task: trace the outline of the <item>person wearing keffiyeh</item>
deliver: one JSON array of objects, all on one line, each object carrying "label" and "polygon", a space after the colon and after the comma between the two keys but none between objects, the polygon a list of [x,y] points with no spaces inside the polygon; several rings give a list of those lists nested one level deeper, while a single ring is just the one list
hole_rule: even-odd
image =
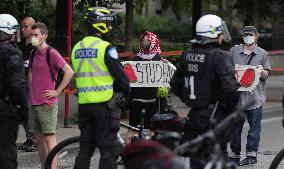
[{"label": "person wearing keffiyeh", "polygon": [[[146,110],[145,111],[144,120],[144,126],[145,128],[149,128],[150,126],[149,122],[151,118],[154,114],[160,110],[159,107],[159,101],[157,97],[157,87],[132,87],[131,90],[131,98],[129,118],[129,123],[131,126],[135,126],[135,127],[140,124],[141,119],[142,115],[142,109]],[[163,60],[160,55],[161,51],[159,42],[158,38],[154,33],[147,31],[145,31],[141,36],[139,46],[139,51],[135,57],[134,57],[133,61],[158,61]],[[130,143],[130,139],[134,134],[132,130],[128,130],[126,138],[126,143]]]}]

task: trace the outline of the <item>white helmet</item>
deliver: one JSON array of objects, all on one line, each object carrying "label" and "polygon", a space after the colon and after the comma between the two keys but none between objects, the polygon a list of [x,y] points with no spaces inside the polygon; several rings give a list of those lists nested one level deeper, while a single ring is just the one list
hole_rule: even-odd
[{"label": "white helmet", "polygon": [[214,38],[212,39],[218,38],[219,33],[224,35],[224,39],[227,43],[228,42],[231,40],[231,37],[226,25],[224,21],[219,17],[215,15],[209,14],[201,17],[198,21],[196,25],[196,35],[203,36],[203,37]]},{"label": "white helmet", "polygon": [[0,31],[2,31],[10,35],[14,34],[19,28],[19,26],[17,20],[12,15],[8,14],[0,14]]}]

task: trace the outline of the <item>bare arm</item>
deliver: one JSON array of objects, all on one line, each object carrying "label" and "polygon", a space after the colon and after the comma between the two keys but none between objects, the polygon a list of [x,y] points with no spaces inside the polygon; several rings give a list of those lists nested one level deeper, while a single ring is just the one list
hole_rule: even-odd
[{"label": "bare arm", "polygon": [[61,92],[67,85],[70,81],[74,74],[73,70],[71,68],[68,64],[65,64],[62,68],[62,69],[64,72],[64,76],[62,80],[62,81],[58,87],[56,91],[57,91],[58,94],[62,93]]},{"label": "bare arm", "polygon": [[45,90],[43,93],[43,97],[47,97],[49,99],[53,97],[54,97],[58,96],[61,92],[67,85],[71,79],[74,74],[73,70],[71,68],[68,64],[65,64],[62,68],[64,72],[64,76],[61,83],[56,90]]}]

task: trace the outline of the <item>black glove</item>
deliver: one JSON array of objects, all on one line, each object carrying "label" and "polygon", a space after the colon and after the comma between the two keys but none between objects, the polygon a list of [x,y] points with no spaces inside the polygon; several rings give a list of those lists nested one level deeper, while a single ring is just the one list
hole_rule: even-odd
[{"label": "black glove", "polygon": [[129,109],[129,105],[131,104],[132,99],[130,95],[131,94],[128,94],[126,95],[120,100],[119,107],[124,110],[128,110]]},{"label": "black glove", "polygon": [[123,98],[124,98],[124,94],[121,92],[114,92],[113,96],[112,97],[108,102],[108,107],[113,110],[119,107],[120,107],[120,103]]}]

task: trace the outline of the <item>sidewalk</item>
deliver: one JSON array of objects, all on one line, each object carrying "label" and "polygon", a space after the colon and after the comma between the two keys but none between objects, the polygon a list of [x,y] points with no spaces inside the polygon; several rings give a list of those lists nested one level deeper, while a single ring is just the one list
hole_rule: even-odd
[{"label": "sidewalk", "polygon": [[[271,76],[267,84],[267,102],[263,106],[263,119],[275,117],[283,117],[282,111],[283,113],[281,102],[283,91],[283,82],[281,76]],[[63,128],[63,124],[64,104],[63,99],[64,101],[64,95],[61,95],[59,99],[60,100],[59,105],[59,113],[58,117],[59,121],[58,127],[56,135],[58,143],[65,139],[75,136],[79,136],[80,132],[77,125],[72,125],[72,128]],[[33,167],[35,166],[39,166],[38,161],[39,161],[38,157],[37,152],[29,153],[18,151],[19,169],[37,169],[40,167]],[[253,169],[267,168],[275,154],[267,156],[268,155],[259,154],[259,163],[255,167],[250,168]],[[189,107],[180,102],[180,100],[175,96],[172,101],[179,104],[175,110],[183,117],[187,115],[189,111]],[[70,112],[77,112],[78,107],[77,102],[77,98],[71,95],[70,100]],[[17,143],[23,143],[26,139],[24,130],[22,126],[20,126],[19,134],[18,136]],[[124,136],[126,132],[126,129],[121,128],[120,133]],[[126,123],[129,121],[126,119],[121,120]],[[238,167],[239,169],[243,169],[245,167]]]},{"label": "sidewalk", "polygon": [[[40,168],[38,163],[39,161],[37,152],[33,152],[29,153],[28,152],[18,151],[18,155],[19,169],[38,169]],[[263,118],[268,118],[280,116],[282,117],[282,108],[280,102],[267,102],[263,107]],[[77,125],[73,125],[72,128],[63,128],[63,124],[59,124],[56,135],[57,139],[57,142],[61,142],[61,141],[70,137],[77,136],[79,136],[80,132]],[[273,158],[275,157],[276,153],[270,155],[260,154],[259,153],[259,158],[258,163],[256,166],[252,167],[249,168],[253,169],[257,169],[268,168],[269,165]],[[25,140],[25,134],[24,130],[22,126],[20,126],[20,128],[17,143],[23,143]],[[176,112],[180,112],[185,115],[186,115],[190,108],[180,105],[176,108]],[[124,137],[127,129],[121,128],[120,132]],[[246,167],[238,167],[238,169],[243,169]],[[123,122],[127,123],[127,120],[124,119]],[[278,113],[280,114],[275,114]]]},{"label": "sidewalk", "polygon": [[[281,116],[282,111],[281,103],[279,102],[266,102],[263,107],[263,118],[273,117],[277,116]],[[58,127],[56,135],[57,139],[58,143],[59,142],[67,138],[74,136],[78,136],[80,133],[77,125],[72,125],[72,128],[64,128],[62,124],[59,124]],[[182,117],[186,116],[189,110],[188,106],[187,108],[183,103],[176,108],[176,110]],[[17,143],[21,143],[25,141],[25,134],[24,130],[22,126],[20,126],[19,134],[18,136]],[[120,133],[125,133],[126,130],[125,129],[121,129]],[[124,120],[122,121],[127,123],[128,121],[124,119]],[[280,115],[279,113],[280,111]]]}]

